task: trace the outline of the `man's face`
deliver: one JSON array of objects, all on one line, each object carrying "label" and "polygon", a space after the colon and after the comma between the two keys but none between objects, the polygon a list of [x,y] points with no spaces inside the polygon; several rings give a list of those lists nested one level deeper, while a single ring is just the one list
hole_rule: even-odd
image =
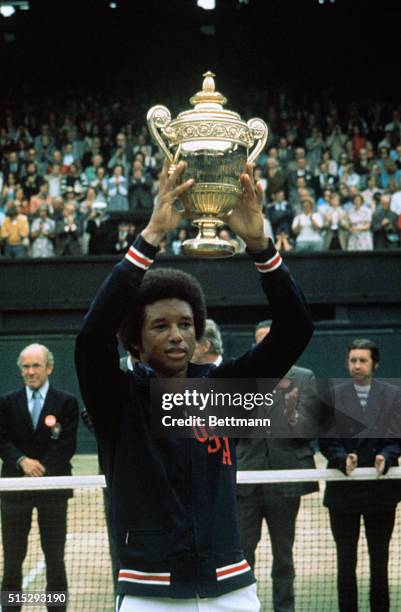
[{"label": "man's face", "polygon": [[162,377],[186,377],[188,364],[194,352],[196,340],[192,308],[188,303],[176,298],[170,298],[158,301],[145,307],[143,327],[142,328],[141,345],[134,347],[140,352],[141,360],[154,369],[157,376]]},{"label": "man's face", "polygon": [[390,208],[391,200],[391,196],[386,195],[382,195],[380,201],[381,206],[384,210],[388,210]]},{"label": "man's face", "polygon": [[255,331],[255,343],[258,344],[269,334],[271,328],[269,327],[261,327]]},{"label": "man's face", "polygon": [[369,384],[377,365],[375,365],[372,358],[370,349],[352,349],[348,355],[348,370],[355,383],[363,385],[364,384]]},{"label": "man's face", "polygon": [[21,374],[26,385],[32,390],[39,389],[47,380],[53,369],[53,367],[47,364],[45,354],[42,349],[33,347],[28,349],[22,353],[20,360],[20,366]]}]

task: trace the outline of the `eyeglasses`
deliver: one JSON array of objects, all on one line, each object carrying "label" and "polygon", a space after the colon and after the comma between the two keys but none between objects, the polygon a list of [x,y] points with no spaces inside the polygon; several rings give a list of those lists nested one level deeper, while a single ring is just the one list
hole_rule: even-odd
[{"label": "eyeglasses", "polygon": [[20,369],[25,372],[31,369],[36,370],[46,367],[44,364],[39,364],[36,363],[32,364],[24,364],[20,366]]}]

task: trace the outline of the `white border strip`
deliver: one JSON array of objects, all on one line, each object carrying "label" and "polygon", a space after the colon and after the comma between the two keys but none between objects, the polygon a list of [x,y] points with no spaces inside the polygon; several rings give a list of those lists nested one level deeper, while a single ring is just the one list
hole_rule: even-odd
[{"label": "white border strip", "polygon": [[[237,471],[237,483],[242,484],[251,484],[285,482],[345,481],[362,480],[377,480],[376,470],[372,467],[356,468],[350,476],[345,476],[339,469],[328,469],[324,468],[316,469],[280,470]],[[94,475],[91,476],[26,477],[12,478],[0,478],[0,491],[67,489],[96,489],[106,487],[104,475]],[[391,467],[385,475],[380,477],[380,480],[395,480],[401,479],[401,466],[397,467]]]}]

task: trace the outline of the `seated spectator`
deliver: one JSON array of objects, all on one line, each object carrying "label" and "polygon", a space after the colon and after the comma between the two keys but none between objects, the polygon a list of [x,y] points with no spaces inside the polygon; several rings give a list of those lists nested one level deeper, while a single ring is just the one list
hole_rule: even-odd
[{"label": "seated spectator", "polygon": [[294,213],[298,214],[298,213],[302,212],[302,207],[301,203],[303,199],[309,197],[314,199],[315,195],[315,190],[307,186],[305,178],[300,176],[296,180],[296,189],[291,189],[289,193],[289,203]]},{"label": "seated spectator", "polygon": [[401,144],[398,143],[396,146],[391,149],[389,155],[391,159],[395,162],[398,169],[401,169]]},{"label": "seated spectator", "polygon": [[70,187],[67,187],[63,195],[64,195],[64,199],[65,203],[71,203],[73,204],[75,209],[79,211],[79,205],[77,195],[75,192],[73,187],[69,186]]},{"label": "seated spectator", "polygon": [[313,198],[306,198],[301,201],[303,212],[296,215],[292,223],[292,230],[297,237],[295,247],[297,251],[319,251],[323,249],[322,236],[323,220],[320,214],[314,211],[315,205]]},{"label": "seated spectator", "polygon": [[1,206],[6,210],[8,206],[12,204],[16,196],[16,191],[18,186],[17,177],[14,173],[8,173],[5,183],[4,183],[1,195]]},{"label": "seated spectator", "polygon": [[353,163],[349,163],[345,166],[345,170],[342,176],[341,181],[346,184],[349,188],[354,187],[359,188],[360,184],[360,177],[354,170],[354,165]]},{"label": "seated spectator", "polygon": [[50,133],[48,124],[42,124],[40,129],[40,133],[34,138],[34,147],[40,157],[44,153],[47,155],[50,151],[50,160],[52,152],[55,148],[55,142],[54,138]]},{"label": "seated spectator", "polygon": [[34,219],[31,225],[30,236],[31,234],[31,256],[35,258],[40,257],[53,257],[55,254],[53,239],[55,235],[55,228],[56,224],[54,220],[49,217],[49,207],[45,204],[40,204],[37,209],[38,217]]},{"label": "seated spectator", "polygon": [[369,175],[367,179],[366,189],[361,192],[365,205],[369,207],[373,212],[376,206],[375,195],[380,193],[381,195],[382,191],[377,185],[377,178],[373,175]]},{"label": "seated spectator", "polygon": [[305,148],[301,147],[296,147],[293,154],[292,158],[293,158],[288,164],[287,169],[288,173],[293,172],[298,168],[298,160],[306,157],[306,153]]},{"label": "seated spectator", "polygon": [[349,212],[354,209],[353,208],[353,201],[348,187],[345,183],[341,182],[340,182],[338,186],[338,190],[340,197],[341,206],[348,212]]},{"label": "seated spectator", "polygon": [[269,201],[273,198],[273,193],[280,189],[286,189],[286,175],[279,163],[278,160],[272,157],[268,157],[266,164],[266,181],[267,179],[266,197]]},{"label": "seated spectator", "polygon": [[119,164],[114,166],[113,173],[108,182],[108,204],[110,212],[125,212],[129,210],[127,180],[125,176],[123,175],[124,169],[123,165]]},{"label": "seated spectator", "polygon": [[338,162],[340,158],[340,156],[343,152],[345,144],[349,138],[344,134],[343,134],[341,126],[338,124],[333,125],[331,133],[327,136],[325,142],[326,146],[330,151],[332,159]]},{"label": "seated spectator", "polygon": [[323,194],[318,198],[316,203],[317,205],[317,212],[319,212],[322,216],[323,217],[324,215],[328,210],[330,206],[330,202],[333,192],[332,188],[328,188],[324,189]]},{"label": "seated spectator", "polygon": [[97,153],[92,156],[91,163],[91,165],[87,166],[84,171],[84,173],[86,177],[87,183],[89,184],[96,179],[96,174],[97,168],[103,166],[104,161],[102,155],[99,153]]},{"label": "seated spectator", "polygon": [[97,195],[99,199],[104,199],[105,202],[107,202],[108,194],[108,180],[105,167],[100,165],[96,170],[96,176],[94,180],[90,182],[90,186],[96,189]]},{"label": "seated spectator", "polygon": [[92,206],[92,210],[86,226],[86,232],[90,235],[88,253],[90,255],[113,254],[115,251],[115,230],[107,211],[107,204],[101,201],[95,201]]},{"label": "seated spectator", "polygon": [[368,150],[364,147],[359,150],[358,157],[355,163],[354,169],[356,173],[360,176],[360,188],[365,189],[367,185],[367,180],[371,172],[371,168],[372,164],[368,157]]},{"label": "seated spectator", "polygon": [[343,176],[346,172],[347,166],[350,162],[350,161],[346,152],[344,151],[340,154],[338,162],[338,177],[341,182],[345,182],[343,180]]},{"label": "seated spectator", "polygon": [[10,174],[14,174],[17,180],[22,176],[23,163],[19,158],[16,150],[14,149],[5,153],[2,162],[1,168],[4,176],[8,176]]},{"label": "seated spectator", "polygon": [[393,183],[397,188],[401,186],[401,170],[398,169],[396,164],[392,159],[388,159],[385,163],[383,168],[379,176],[379,184],[383,189],[388,190],[390,189],[390,184]]},{"label": "seated spectator", "polygon": [[130,223],[123,221],[118,224],[118,231],[116,239],[114,243],[114,252],[119,254],[123,254],[127,252],[130,246],[134,240],[137,234],[135,225]]},{"label": "seated spectator", "polygon": [[285,199],[285,195],[283,190],[278,190],[273,196],[273,202],[268,205],[267,211],[267,215],[271,225],[277,250],[288,251],[292,250],[292,245],[290,241],[291,226],[294,215],[291,207]]},{"label": "seated spectator", "polygon": [[171,241],[170,249],[171,247],[171,253],[174,255],[178,255],[181,253],[182,249],[182,245],[189,237],[188,235],[188,231],[185,227],[181,227],[176,234],[176,238]]},{"label": "seated spectator", "polygon": [[380,198],[380,206],[378,206],[373,214],[372,222],[372,226],[374,246],[375,249],[390,248],[398,248],[399,242],[398,215],[390,209],[391,201],[391,194],[387,193],[383,193]]},{"label": "seated spectator", "polygon": [[288,140],[284,137],[280,137],[277,148],[277,158],[279,163],[285,172],[289,163],[293,158],[293,152],[291,147],[288,142]]},{"label": "seated spectator", "polygon": [[329,173],[329,165],[326,161],[322,161],[317,169],[314,181],[314,186],[317,196],[320,197],[327,188],[334,189],[337,182],[337,177]]},{"label": "seated spectator", "polygon": [[44,176],[49,186],[49,193],[52,198],[60,196],[62,192],[63,178],[61,174],[61,168],[60,164],[54,163],[50,165],[50,172]]},{"label": "seated spectator", "polygon": [[289,189],[297,188],[297,179],[301,177],[304,179],[307,187],[313,187],[313,176],[308,164],[306,157],[297,159],[296,164],[296,169],[288,173],[288,185]]},{"label": "seated spectator", "polygon": [[353,161],[356,162],[359,158],[359,154],[361,150],[365,147],[366,143],[366,138],[361,132],[361,127],[357,124],[353,124],[351,132],[351,141],[353,153]]},{"label": "seated spectator", "polygon": [[328,173],[332,176],[337,177],[338,173],[338,166],[337,162],[333,159],[331,157],[330,151],[328,148],[324,148],[322,152],[322,162],[326,162],[328,166]]},{"label": "seated spectator", "polygon": [[61,220],[63,217],[64,204],[64,200],[63,197],[59,196],[52,199],[51,212],[51,216],[56,222]]},{"label": "seated spectator", "polygon": [[320,164],[322,159],[322,152],[325,147],[321,131],[317,127],[313,127],[310,135],[305,141],[307,152],[307,156],[308,164],[312,174],[316,171]]},{"label": "seated spectator", "polygon": [[82,255],[82,248],[80,240],[83,233],[83,223],[82,218],[77,212],[77,206],[75,202],[71,201],[66,201],[63,210],[63,217],[56,224],[55,232],[56,238],[56,255],[61,256],[77,256]]},{"label": "seated spectator", "polygon": [[29,207],[30,216],[35,216],[40,205],[45,205],[48,209],[51,205],[52,199],[49,193],[49,185],[45,180],[40,183],[39,191],[36,195],[32,196],[30,200]]},{"label": "seated spectator", "polygon": [[323,248],[326,250],[346,250],[347,246],[347,214],[340,205],[340,198],[338,193],[332,193],[329,199],[329,206],[322,214],[324,221],[325,234],[324,235]]},{"label": "seated spectator", "polygon": [[93,203],[96,201],[100,202],[101,200],[106,206],[107,204],[103,197],[103,195],[100,191],[100,197],[97,196],[96,188],[89,186],[86,192],[86,196],[84,200],[80,202],[80,211],[85,219],[89,217],[92,210]]},{"label": "seated spectator", "polygon": [[27,173],[25,178],[22,182],[22,185],[27,198],[30,202],[31,197],[39,192],[40,185],[43,179],[38,173],[36,164],[34,162],[30,162],[27,166]]},{"label": "seated spectator", "polygon": [[123,132],[119,132],[116,136],[115,143],[111,151],[111,156],[107,165],[108,169],[114,173],[114,170],[117,165],[122,167],[122,175],[127,176],[129,171],[130,163],[130,154],[126,144],[126,137]]},{"label": "seated spectator", "polygon": [[6,217],[1,227],[1,237],[4,242],[4,252],[5,256],[16,258],[23,257],[25,256],[27,248],[29,245],[29,225],[27,216],[18,212],[17,206],[13,205],[9,207],[6,213]]},{"label": "seated spectator", "polygon": [[367,207],[363,205],[363,199],[361,195],[354,195],[353,202],[354,207],[352,211],[348,212],[347,221],[347,227],[349,232],[349,236],[347,248],[348,251],[368,251],[373,250],[373,242],[371,229],[372,211]]},{"label": "seated spectator", "polygon": [[78,163],[72,163],[69,168],[67,172],[63,177],[62,184],[62,193],[65,194],[68,187],[73,188],[77,200],[82,200],[86,192],[88,185],[87,179],[84,173],[81,173]]},{"label": "seated spectator", "polygon": [[153,182],[151,176],[144,172],[142,163],[138,160],[133,162],[132,169],[132,174],[129,187],[129,207],[130,211],[145,210],[151,210],[153,207],[153,193],[152,195]]},{"label": "seated spectator", "polygon": [[68,174],[69,169],[71,165],[72,164],[76,161],[78,161],[74,156],[73,151],[73,147],[72,143],[68,143],[63,147],[62,154],[61,173],[64,175]]},{"label": "seated spectator", "polygon": [[41,160],[38,155],[34,147],[30,147],[24,151],[24,158],[25,162],[22,170],[21,177],[25,178],[28,174],[28,167],[30,164],[34,164],[37,170],[37,174],[40,176],[44,175],[47,169],[47,161]]}]

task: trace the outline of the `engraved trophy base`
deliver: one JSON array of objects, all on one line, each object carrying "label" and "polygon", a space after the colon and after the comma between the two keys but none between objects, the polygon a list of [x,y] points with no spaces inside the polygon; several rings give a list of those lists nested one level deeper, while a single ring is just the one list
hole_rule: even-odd
[{"label": "engraved trophy base", "polygon": [[199,232],[196,238],[190,239],[185,241],[182,246],[182,252],[186,255],[194,257],[203,258],[214,259],[232,257],[235,253],[235,246],[228,241],[222,239],[217,236],[217,227],[225,224],[215,218],[197,218],[193,223],[199,227]]}]

